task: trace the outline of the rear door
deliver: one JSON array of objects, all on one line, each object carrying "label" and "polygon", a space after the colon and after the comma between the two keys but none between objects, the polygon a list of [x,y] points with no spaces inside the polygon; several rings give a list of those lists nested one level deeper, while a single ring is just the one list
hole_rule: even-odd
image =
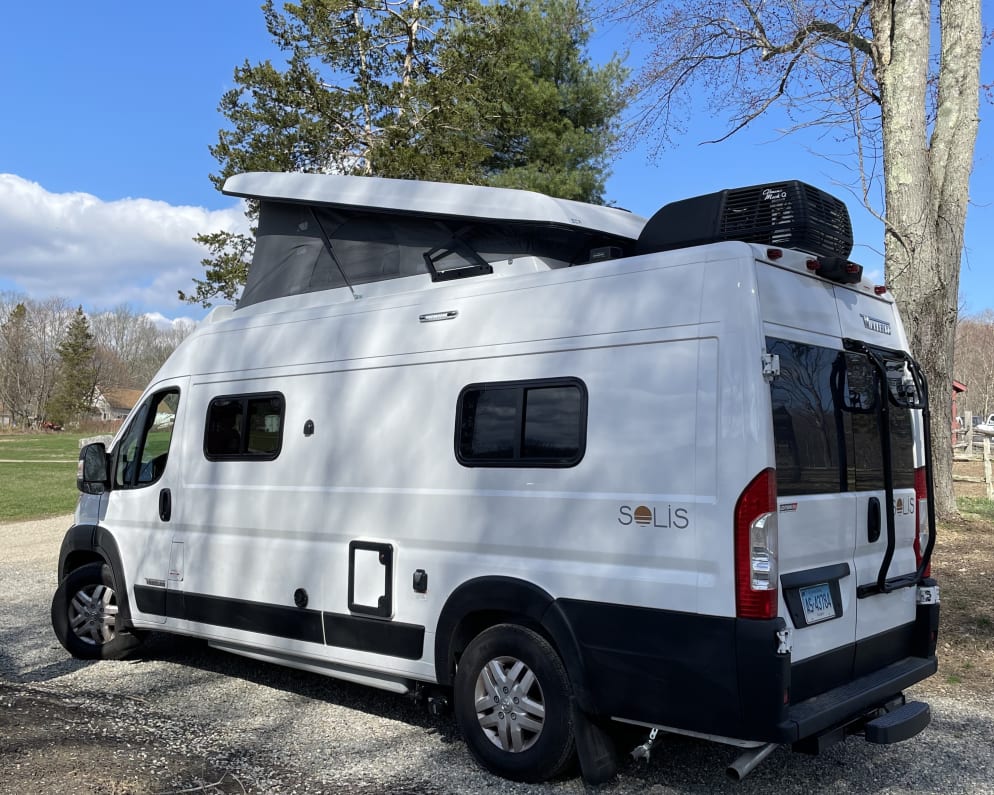
[{"label": "rear door", "polygon": [[[886,593],[874,592],[873,585],[880,581],[914,572],[917,565],[914,544],[917,527],[913,427],[912,411],[902,404],[901,391],[908,378],[902,354],[877,347],[866,346],[868,353],[858,352],[847,353],[847,412],[850,416],[852,432],[852,487],[856,497],[856,574],[858,595],[855,674],[860,675],[904,656],[910,643],[910,625],[915,616],[915,588],[903,587]],[[893,522],[893,545],[888,538],[889,522]],[[864,346],[850,343],[849,348]],[[888,480],[892,490],[888,497]]]},{"label": "rear door", "polygon": [[836,659],[831,666],[851,669],[853,646],[857,631],[856,566],[857,528],[856,524],[857,498],[849,483],[851,444],[850,420],[843,406],[846,386],[846,354],[839,339],[809,336],[806,340],[767,337],[767,351],[779,358],[779,373],[770,381],[777,475],[781,612],[793,627],[793,661],[797,662],[848,649],[848,658]]},{"label": "rear door", "polygon": [[[873,593],[873,584],[882,579],[914,572],[916,563],[913,545],[917,527],[912,412],[898,403],[906,375],[903,354],[849,340],[802,341],[768,337],[767,351],[779,357],[780,373],[770,382],[777,470],[782,614],[793,624],[793,662],[812,661],[795,673],[795,698],[844,682],[906,656],[915,608],[913,587]],[[889,543],[888,524],[893,521],[894,544]]]}]

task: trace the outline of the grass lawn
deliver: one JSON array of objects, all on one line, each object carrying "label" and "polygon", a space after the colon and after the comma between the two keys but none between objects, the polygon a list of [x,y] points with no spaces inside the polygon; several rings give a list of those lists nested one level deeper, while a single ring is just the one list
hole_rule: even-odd
[{"label": "grass lawn", "polygon": [[960,511],[965,514],[970,514],[979,519],[992,523],[992,531],[994,531],[994,502],[981,497],[960,497],[957,501]]},{"label": "grass lawn", "polygon": [[43,433],[0,435],[0,522],[40,518],[69,513],[75,508],[78,496],[75,479],[80,435],[68,433]]},{"label": "grass lawn", "polygon": [[62,433],[12,434],[0,436],[0,460],[37,461],[70,461],[74,463],[78,458],[80,434]]},{"label": "grass lawn", "polygon": [[76,463],[0,463],[0,522],[32,519],[71,513],[75,507],[79,494],[76,488]]}]

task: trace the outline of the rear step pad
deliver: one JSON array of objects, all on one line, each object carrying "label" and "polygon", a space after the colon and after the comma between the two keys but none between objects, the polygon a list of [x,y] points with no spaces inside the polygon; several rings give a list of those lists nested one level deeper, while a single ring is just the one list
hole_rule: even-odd
[{"label": "rear step pad", "polygon": [[795,742],[800,739],[822,733],[836,726],[843,724],[892,698],[896,694],[934,673],[938,667],[935,657],[927,658],[909,657],[877,670],[865,676],[789,707],[787,719],[778,727],[781,733],[778,742]]},{"label": "rear step pad", "polygon": [[922,731],[930,722],[931,717],[929,704],[922,702],[909,702],[865,724],[865,737],[868,742],[879,744],[888,744],[907,740]]}]

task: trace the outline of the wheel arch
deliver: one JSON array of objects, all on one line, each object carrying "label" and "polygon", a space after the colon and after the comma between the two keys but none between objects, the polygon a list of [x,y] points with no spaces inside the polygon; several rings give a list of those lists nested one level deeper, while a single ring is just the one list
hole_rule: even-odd
[{"label": "wheel arch", "polygon": [[585,672],[577,640],[569,622],[552,596],[535,584],[515,578],[502,576],[486,576],[467,581],[451,592],[441,611],[436,629],[434,647],[436,678],[439,685],[452,686],[454,679],[455,665],[462,652],[473,638],[486,629],[501,623],[512,623],[527,627],[541,634],[553,647],[563,662],[578,702],[585,711],[592,708]]},{"label": "wheel arch", "polygon": [[86,564],[97,562],[105,563],[111,568],[117,593],[118,615],[126,626],[131,626],[130,603],[128,592],[128,585],[117,542],[111,533],[104,527],[93,525],[74,525],[67,532],[61,545],[58,569],[58,581],[60,582],[72,571]]}]

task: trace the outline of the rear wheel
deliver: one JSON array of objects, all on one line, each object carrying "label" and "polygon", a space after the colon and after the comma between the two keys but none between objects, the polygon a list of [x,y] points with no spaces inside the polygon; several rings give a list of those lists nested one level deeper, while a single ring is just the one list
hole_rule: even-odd
[{"label": "rear wheel", "polygon": [[61,644],[75,657],[82,659],[121,659],[141,642],[135,635],[121,631],[118,621],[118,604],[117,589],[110,566],[102,563],[91,563],[70,572],[58,587],[53,599],[51,613],[53,628]]},{"label": "rear wheel", "polygon": [[467,647],[458,664],[454,688],[456,718],[468,746],[478,761],[491,772],[513,780],[535,782],[554,777],[562,771],[573,755],[574,741],[571,707],[571,688],[566,671],[557,653],[541,635],[520,625],[501,624],[482,632]]}]

